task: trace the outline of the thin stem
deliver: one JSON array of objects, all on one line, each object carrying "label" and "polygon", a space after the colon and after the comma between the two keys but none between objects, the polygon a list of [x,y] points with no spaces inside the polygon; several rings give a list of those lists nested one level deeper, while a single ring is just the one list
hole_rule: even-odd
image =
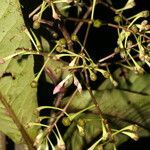
[{"label": "thin stem", "polygon": [[91,19],[92,21],[94,19],[94,15],[96,3],[97,0],[93,0],[93,4],[92,8]]},{"label": "thin stem", "polygon": [[[73,33],[74,34],[76,35],[78,33],[82,26],[84,22],[80,22],[75,29]],[[83,20],[87,18],[88,17],[92,10],[92,6],[90,6],[87,11],[83,17]]]},{"label": "thin stem", "polygon": [[114,52],[113,53],[103,58],[98,61],[100,63],[105,61],[109,59],[114,57],[114,56],[118,53]]},{"label": "thin stem", "polygon": [[58,25],[58,27],[62,33],[67,42],[68,48],[70,51],[73,51],[73,43],[72,43],[70,35],[65,26],[61,23],[61,24]]},{"label": "thin stem", "polygon": [[89,32],[91,25],[92,24],[88,24],[88,25],[84,39],[83,44],[81,51],[82,53],[84,49],[86,44]]},{"label": "thin stem", "polygon": [[67,17],[69,18],[65,18],[64,20],[76,22],[80,22],[87,23],[92,23],[92,20],[90,19],[83,19],[77,18]]},{"label": "thin stem", "polygon": [[68,101],[68,102],[65,106],[62,111],[56,118],[53,122],[53,123],[50,122],[48,126],[50,127],[46,128],[45,129],[44,131],[46,136],[50,134],[52,130],[59,120],[64,114],[64,111],[65,113],[70,103],[74,97],[78,90],[76,89]]},{"label": "thin stem", "polygon": [[110,140],[112,140],[113,139],[112,134],[111,128],[110,128],[106,119],[104,118],[103,113],[101,110],[96,98],[95,97],[90,87],[87,87],[87,89],[92,99],[92,100],[96,107],[98,111],[98,113],[100,117],[100,119],[103,119],[103,122],[106,129],[108,133]]},{"label": "thin stem", "polygon": [[40,10],[41,6],[41,3],[37,8],[30,13],[28,17],[31,18],[36,12]]},{"label": "thin stem", "polygon": [[146,35],[142,33],[138,32],[136,33],[130,29],[129,29],[125,27],[113,24],[109,23],[107,25],[114,28],[121,29],[122,29],[133,34],[136,34],[144,37],[149,40],[150,40],[150,37],[149,37]]}]

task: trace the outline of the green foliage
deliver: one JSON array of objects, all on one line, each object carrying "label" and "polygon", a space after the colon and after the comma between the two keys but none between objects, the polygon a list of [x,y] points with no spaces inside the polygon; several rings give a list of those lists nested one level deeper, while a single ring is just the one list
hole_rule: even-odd
[{"label": "green foliage", "polygon": [[[150,126],[149,113],[150,113],[149,109],[150,105],[150,94],[149,96],[150,90],[150,78],[149,74],[140,75],[136,75],[131,72],[127,73],[128,78],[127,76],[126,81],[124,77],[125,76],[119,76],[121,70],[117,70],[114,75],[119,83],[119,87],[115,88],[110,84],[110,80],[108,80],[104,81],[97,91],[94,91],[94,95],[96,99],[101,110],[110,122],[110,127],[116,129],[120,129],[131,124],[137,124],[139,127],[138,132],[138,136],[141,137],[145,137],[150,136],[150,130],[149,132]],[[94,134],[96,136],[97,133],[99,136],[102,131],[102,128],[100,131],[100,120],[98,116],[98,112],[97,108],[91,108],[93,109],[89,110],[89,115],[94,115],[96,112],[97,116],[96,114],[97,119],[91,121],[91,125],[90,122],[86,121],[86,126],[88,126],[88,128],[84,127],[85,132],[89,132],[83,137],[78,134],[78,137],[73,137],[66,142],[70,143],[72,140],[77,142],[78,138],[84,139],[89,138],[92,136],[92,140],[91,141],[95,138],[90,134]],[[83,109],[89,106],[93,103],[90,95],[87,91],[83,91],[82,94],[78,93],[74,97],[71,102],[68,108],[69,110],[78,111]],[[124,135],[117,135],[116,139],[118,144],[124,139]],[[90,141],[86,141],[86,143],[77,143],[82,147],[90,142]],[[80,117],[88,120],[88,114],[86,114]],[[95,134],[94,131],[90,132],[93,128],[94,130],[99,129]],[[63,100],[65,104],[68,100],[68,98],[67,99]],[[68,136],[72,134],[74,133],[71,133],[71,134],[67,133]],[[76,147],[75,143],[72,147]],[[73,131],[76,132],[77,129]],[[94,123],[95,120],[95,125]]]},{"label": "green foliage", "polygon": [[[124,11],[133,8],[137,4],[132,0],[127,0],[122,8],[116,9],[111,0],[102,1],[94,0],[89,2],[82,0],[43,0],[40,6],[28,14],[30,19],[32,16],[33,24],[31,29],[27,30],[24,21],[28,23],[28,20],[23,20],[23,16],[20,7],[19,1],[13,0],[2,0],[0,10],[0,130],[9,137],[16,143],[25,143],[28,148],[32,150],[54,149],[68,150],[85,149],[92,150],[96,149],[115,150],[117,146],[126,141],[129,137],[136,141],[141,137],[145,137],[150,136],[150,119],[149,115],[150,111],[150,75],[147,71],[146,67],[150,67],[149,37],[150,31],[150,25],[148,24],[149,10],[144,10],[132,16],[128,16],[124,15]],[[95,28],[96,31],[108,28],[115,28],[118,35],[116,42],[116,46],[111,54],[95,62],[88,53],[89,48],[86,44],[90,28]],[[44,80],[50,84],[54,85],[52,98],[53,96],[54,101],[52,106],[37,106],[37,95],[38,81],[42,73],[44,74]],[[94,15],[97,5],[102,5],[111,10],[115,17],[102,20]],[[37,55],[42,56],[44,61],[42,66],[36,74],[34,72],[34,65],[38,67],[39,62],[33,60],[33,55]],[[42,116],[37,114],[47,108],[50,112],[48,116]],[[98,88],[93,87],[91,83],[99,81],[99,79],[103,79]],[[55,136],[57,142],[55,146],[49,135]],[[82,26],[86,27],[84,39],[82,39],[84,31],[79,32]],[[68,30],[68,21],[73,21],[74,25]],[[41,37],[41,32],[37,32],[42,28],[46,31]],[[109,68],[117,68],[113,74]],[[111,61],[117,54],[117,60]],[[71,10],[76,17],[72,18]],[[45,119],[47,119],[46,123],[41,122]],[[109,20],[114,20],[114,22],[106,22]],[[49,10],[47,19],[45,16]],[[65,131],[61,130],[65,125]],[[96,48],[94,44],[92,51]],[[48,103],[50,98],[47,98]]]},{"label": "green foliage", "polygon": [[[12,117],[14,114],[10,114],[11,109],[12,110],[20,123],[23,127],[31,139],[33,141],[37,133],[37,128],[28,127],[28,122],[35,121],[37,117],[34,113],[34,111],[37,106],[37,100],[36,93],[37,89],[31,88],[30,83],[34,78],[33,65],[34,67],[33,57],[31,56],[23,57],[25,56],[17,56],[14,58],[9,60],[5,59],[5,63],[0,65],[0,91],[6,104],[6,105],[2,104],[0,99],[0,130],[10,137],[14,142],[19,143],[24,143],[25,141],[24,133],[22,133],[22,129],[19,129]],[[30,48],[31,46],[29,39],[24,32],[25,27],[21,11],[19,2],[15,0],[8,1],[2,0],[0,10],[0,58],[5,58],[9,55],[14,54],[18,48]],[[10,107],[6,107],[7,103]]]}]

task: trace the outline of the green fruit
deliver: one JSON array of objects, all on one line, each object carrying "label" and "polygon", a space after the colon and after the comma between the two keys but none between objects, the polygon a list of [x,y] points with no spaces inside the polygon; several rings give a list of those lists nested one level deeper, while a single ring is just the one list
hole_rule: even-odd
[{"label": "green fruit", "polygon": [[92,81],[96,81],[97,79],[97,75],[93,72],[91,70],[90,74],[90,78]]},{"label": "green fruit", "polygon": [[33,22],[33,28],[35,29],[39,29],[40,27],[40,22],[37,20]]},{"label": "green fruit", "polygon": [[93,21],[93,26],[96,28],[100,28],[102,25],[102,21],[101,21],[98,19],[97,19]]},{"label": "green fruit", "polygon": [[114,21],[117,23],[119,23],[123,20],[122,19],[121,17],[117,15],[117,16],[114,17]]},{"label": "green fruit", "polygon": [[74,41],[78,41],[78,36],[74,34],[71,35],[71,40]]},{"label": "green fruit", "polygon": [[86,126],[85,125],[85,120],[80,118],[80,119],[77,120],[77,124],[82,127]]},{"label": "green fruit", "polygon": [[36,88],[38,84],[38,82],[33,80],[30,85],[31,85],[32,88]]},{"label": "green fruit", "polygon": [[65,126],[70,126],[71,122],[69,118],[68,117],[64,117],[62,120],[62,124]]},{"label": "green fruit", "polygon": [[56,51],[60,53],[63,51],[63,47],[59,45],[56,47]]},{"label": "green fruit", "polygon": [[116,47],[114,51],[116,53],[118,53],[122,50],[118,47]]},{"label": "green fruit", "polygon": [[51,33],[53,37],[53,38],[57,39],[58,35],[55,31],[52,31]]},{"label": "green fruit", "polygon": [[60,45],[66,45],[66,40],[63,38],[59,40]]}]

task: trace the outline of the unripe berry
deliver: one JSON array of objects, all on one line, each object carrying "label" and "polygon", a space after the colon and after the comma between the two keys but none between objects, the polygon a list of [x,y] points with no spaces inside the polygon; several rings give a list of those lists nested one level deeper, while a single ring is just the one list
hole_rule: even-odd
[{"label": "unripe berry", "polygon": [[38,84],[38,82],[33,80],[30,85],[31,85],[32,88],[36,88]]},{"label": "unripe berry", "polygon": [[66,45],[66,40],[63,38],[62,37],[59,41],[60,45]]},{"label": "unripe berry", "polygon": [[96,81],[97,80],[97,76],[94,72],[90,71],[90,78],[92,81]]},{"label": "unripe berry", "polygon": [[63,51],[63,47],[58,45],[56,48],[56,51],[60,53]]},{"label": "unripe berry", "polygon": [[40,27],[40,22],[37,20],[33,22],[33,28],[35,29],[39,29]]},{"label": "unripe berry", "polygon": [[70,126],[71,122],[69,118],[68,117],[64,117],[62,120],[62,124],[65,126]]},{"label": "unripe berry", "polygon": [[93,21],[93,26],[96,28],[100,28],[102,25],[102,21],[101,21],[98,19],[97,19]]},{"label": "unripe berry", "polygon": [[117,16],[114,17],[114,21],[117,23],[119,23],[123,20],[122,19],[121,17],[117,15]]},{"label": "unripe berry", "polygon": [[80,119],[77,120],[77,124],[82,127],[86,126],[85,125],[85,120],[80,118]]},{"label": "unripe berry", "polygon": [[71,35],[71,40],[74,41],[78,41],[78,36],[74,34]]}]

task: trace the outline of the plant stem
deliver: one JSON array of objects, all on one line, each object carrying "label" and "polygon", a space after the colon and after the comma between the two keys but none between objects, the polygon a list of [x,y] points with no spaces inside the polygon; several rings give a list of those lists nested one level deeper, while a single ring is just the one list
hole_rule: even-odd
[{"label": "plant stem", "polygon": [[58,25],[58,27],[62,33],[67,42],[68,48],[70,51],[73,51],[73,43],[72,43],[70,35],[66,28],[63,24],[64,23],[62,23]]},{"label": "plant stem", "polygon": [[90,87],[87,87],[87,89],[92,99],[92,100],[96,107],[98,111],[100,118],[100,120],[101,118],[103,122],[106,129],[108,133],[110,141],[111,140],[113,140],[111,128],[110,128],[106,119],[104,118],[103,113],[101,110],[96,98],[95,97]]},{"label": "plant stem", "polygon": [[27,133],[25,129],[18,119],[15,113],[9,104],[6,100],[1,93],[0,91],[0,99],[1,103],[5,106],[6,109],[9,114],[9,115],[12,119],[20,132],[21,132],[21,134],[27,145],[29,149],[30,150],[35,150],[35,147],[33,145],[33,141],[32,140]]},{"label": "plant stem", "polygon": [[65,106],[61,112],[52,123],[50,122],[48,126],[49,126],[49,128],[45,128],[44,133],[45,131],[45,136],[49,135],[54,127],[62,116],[64,115],[64,113],[67,109],[70,103],[77,92],[79,90],[76,89],[68,101],[68,102]]},{"label": "plant stem", "polygon": [[0,150],[6,150],[6,139],[5,135],[1,132],[0,133]]},{"label": "plant stem", "polygon": [[[75,29],[73,33],[74,34],[76,35],[78,33],[84,22],[80,22]],[[87,11],[83,17],[83,20],[87,18],[91,12],[92,10],[92,6],[90,6]]]},{"label": "plant stem", "polygon": [[142,33],[138,32],[136,33],[130,29],[127,28],[119,25],[117,25],[111,23],[106,24],[110,27],[112,27],[118,29],[122,29],[133,34],[136,34],[144,37],[149,40],[150,40],[150,37]]}]

